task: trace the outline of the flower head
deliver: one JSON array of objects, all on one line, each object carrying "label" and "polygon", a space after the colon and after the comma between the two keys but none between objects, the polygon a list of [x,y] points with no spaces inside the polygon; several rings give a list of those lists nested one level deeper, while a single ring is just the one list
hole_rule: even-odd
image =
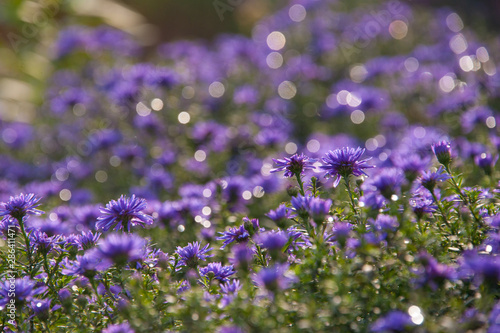
[{"label": "flower head", "polygon": [[257,285],[264,288],[269,292],[273,294],[278,291],[286,289],[290,287],[292,283],[296,281],[296,277],[288,272],[288,264],[276,264],[276,265],[264,268],[259,271],[255,276],[255,281]]},{"label": "flower head", "polygon": [[131,327],[128,322],[123,322],[125,323],[118,324],[114,324],[109,326],[101,332],[104,333],[135,333],[135,332]]},{"label": "flower head", "polygon": [[432,150],[434,153],[439,162],[445,166],[449,165],[451,161],[451,146],[449,142],[445,141],[440,141],[440,142],[432,144]]},{"label": "flower head", "polygon": [[234,274],[235,272],[232,265],[228,266],[222,266],[221,262],[216,262],[214,263],[209,263],[206,267],[200,268],[200,275],[206,277],[210,279],[214,279],[218,280],[222,283],[224,283],[228,281],[228,277]]},{"label": "flower head", "polygon": [[0,208],[0,216],[4,216],[19,220],[23,219],[26,215],[40,215],[44,213],[44,212],[34,208],[39,206],[39,200],[33,193],[27,194],[20,193],[22,194],[14,197],[10,197],[10,201],[3,203],[3,208]]},{"label": "flower head", "polygon": [[303,174],[306,170],[310,170],[315,169],[313,164],[316,160],[311,159],[307,156],[303,154],[297,155],[299,154],[295,154],[290,157],[282,159],[272,159],[277,164],[277,168],[271,169],[270,172],[273,173],[277,172],[284,171],[284,177],[289,178],[295,175],[299,174]]},{"label": "flower head", "polygon": [[405,332],[408,327],[414,325],[409,314],[401,311],[393,311],[378,319],[371,327],[371,332],[394,333],[401,332]]},{"label": "flower head", "polygon": [[492,155],[488,153],[483,153],[475,156],[475,164],[479,167],[484,170],[484,171],[488,176],[492,174],[495,165],[498,159],[498,155],[497,157],[492,157]]},{"label": "flower head", "polygon": [[193,242],[184,247],[177,247],[176,253],[178,254],[180,259],[178,263],[178,267],[183,266],[187,266],[193,268],[197,266],[200,260],[206,261],[206,258],[214,256],[212,255],[206,254],[213,249],[209,247],[209,243],[202,248],[200,242]]},{"label": "flower head", "polygon": [[106,270],[110,266],[109,262],[104,261],[103,258],[96,253],[97,250],[91,250],[86,252],[83,256],[79,255],[76,256],[76,260],[68,260],[66,257],[62,264],[63,268],[62,270],[62,274],[71,276],[76,275],[85,276],[83,277],[92,278],[100,271]]},{"label": "flower head", "polygon": [[351,175],[358,176],[363,175],[361,174],[367,175],[364,171],[364,169],[375,167],[367,164],[367,161],[372,158],[365,159],[361,159],[361,156],[366,150],[359,147],[354,149],[354,148],[345,147],[343,148],[328,152],[322,160],[324,165],[320,166],[320,168],[326,171],[326,176],[334,177],[333,187],[337,187],[342,177],[346,179]]},{"label": "flower head", "polygon": [[134,234],[125,234],[110,234],[99,244],[98,251],[99,255],[106,259],[111,261],[119,266],[129,262],[141,260],[145,256],[146,252],[145,250],[146,242],[143,238]]},{"label": "flower head", "polygon": [[87,250],[95,246],[101,235],[101,233],[93,233],[90,231],[86,232],[82,230],[82,234],[78,236],[77,242],[81,250]]},{"label": "flower head", "polygon": [[221,249],[223,249],[228,245],[234,242],[240,243],[248,241],[250,239],[250,235],[243,224],[238,227],[233,227],[224,232],[218,232],[222,235],[219,237],[217,237],[217,240],[224,240],[224,242],[222,246],[221,245]]},{"label": "flower head", "polygon": [[130,232],[130,226],[139,224],[144,225],[153,223],[153,217],[142,212],[146,207],[146,199],[138,198],[133,194],[132,197],[128,198],[122,195],[117,201],[112,200],[107,204],[105,208],[101,208],[100,211],[103,215],[99,216],[96,224],[96,228],[106,231],[112,228],[115,230],[124,229]]},{"label": "flower head", "polygon": [[434,172],[428,171],[424,171],[418,181],[423,187],[432,192],[438,182],[442,182],[446,180],[451,178],[444,170],[442,166],[441,166]]},{"label": "flower head", "polygon": [[4,307],[13,300],[15,300],[16,305],[20,306],[31,300],[33,296],[43,293],[47,288],[45,287],[35,287],[35,281],[34,281],[27,277],[19,278],[14,281],[10,280],[6,280],[0,283],[0,307]]}]

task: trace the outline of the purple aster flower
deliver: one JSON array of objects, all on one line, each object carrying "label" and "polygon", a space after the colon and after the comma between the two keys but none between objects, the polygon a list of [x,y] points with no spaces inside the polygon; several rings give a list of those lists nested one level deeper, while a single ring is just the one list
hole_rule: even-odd
[{"label": "purple aster flower", "polygon": [[370,328],[371,332],[394,333],[401,332],[405,332],[409,327],[414,325],[410,317],[407,313],[400,311],[392,311],[387,314],[383,317],[378,319]]},{"label": "purple aster flower", "polygon": [[216,332],[219,333],[245,333],[245,331],[240,328],[236,326],[223,326]]},{"label": "purple aster flower", "polygon": [[432,290],[436,290],[446,281],[450,280],[454,280],[456,276],[455,270],[451,267],[440,263],[433,257],[429,254],[424,252],[419,254],[418,259],[423,265],[423,269],[420,273],[420,277],[419,281],[418,281],[420,285],[429,285]]},{"label": "purple aster flower", "polygon": [[474,160],[476,165],[479,167],[489,176],[492,174],[494,167],[498,159],[498,155],[494,159],[491,154],[487,153],[483,153],[475,156]]},{"label": "purple aster flower", "polygon": [[440,141],[440,142],[432,144],[432,150],[434,153],[439,162],[445,166],[449,165],[451,161],[451,145],[449,142],[445,141]]},{"label": "purple aster flower", "polygon": [[309,209],[310,203],[313,197],[311,196],[303,196],[299,194],[299,195],[295,196],[291,198],[291,204],[294,210],[299,216],[303,217],[307,217],[309,213]]},{"label": "purple aster flower", "polygon": [[82,256],[80,255],[76,255],[76,260],[70,260],[66,257],[62,263],[62,274],[71,276],[76,275],[83,276],[89,278],[93,278],[99,271],[103,271],[110,267],[110,263],[104,260],[97,252],[97,250],[91,250],[87,252]]},{"label": "purple aster flower", "polygon": [[51,306],[51,300],[41,299],[34,299],[31,303],[31,309],[32,307],[34,313],[40,320],[45,321],[49,319],[50,312],[58,309],[62,306],[56,305],[52,307]]},{"label": "purple aster flower", "polygon": [[345,247],[347,241],[351,235],[353,229],[353,225],[347,222],[337,222],[333,225],[331,233],[326,235],[325,240],[326,241],[330,243],[332,243],[336,241],[340,244],[341,247]]},{"label": "purple aster flower", "polygon": [[243,269],[247,269],[249,267],[253,260],[253,252],[252,250],[248,248],[246,244],[238,244],[232,247],[232,257],[228,259],[232,264],[238,267]]},{"label": "purple aster flower", "polygon": [[288,235],[281,230],[277,232],[273,230],[259,234],[259,235],[256,239],[256,243],[263,248],[272,251],[279,251],[283,250],[284,246],[288,243],[289,239]]},{"label": "purple aster flower", "polygon": [[375,167],[367,164],[367,162],[372,158],[365,159],[361,159],[361,157],[366,150],[359,147],[355,149],[353,148],[346,147],[327,152],[326,157],[322,158],[323,164],[320,168],[326,171],[326,177],[334,177],[333,187],[337,187],[342,177],[346,179],[351,175],[357,176],[364,175],[368,176],[364,171],[364,169]]},{"label": "purple aster flower", "polygon": [[114,324],[109,326],[101,332],[104,333],[135,333],[135,332],[131,327],[128,322],[124,322],[120,324]]},{"label": "purple aster flower", "polygon": [[409,182],[413,182],[417,177],[424,169],[428,167],[430,161],[429,158],[422,158],[419,154],[411,153],[410,154],[400,155],[396,155],[393,159],[395,166],[403,170],[406,178]]},{"label": "purple aster flower", "polygon": [[388,215],[383,214],[379,214],[376,219],[372,224],[374,228],[375,231],[393,231],[393,232],[397,230],[399,226],[399,223],[396,217]]},{"label": "purple aster flower", "polygon": [[108,235],[98,246],[98,253],[104,258],[113,262],[118,266],[124,265],[127,263],[143,259],[146,253],[145,249],[146,241],[142,238],[134,234],[122,234],[124,233],[116,234],[117,233]]},{"label": "purple aster flower", "polygon": [[428,171],[424,171],[421,176],[418,180],[421,185],[428,190],[432,192],[438,182],[442,182],[446,180],[451,178],[451,176],[446,173],[445,172],[442,166],[438,166],[440,167],[434,172]]},{"label": "purple aster flower", "polygon": [[137,198],[133,194],[130,199],[122,195],[118,200],[119,201],[111,200],[106,206],[106,208],[101,208],[100,211],[103,215],[99,216],[96,224],[96,228],[106,231],[110,229],[117,230],[123,229],[130,233],[130,227],[136,225],[144,225],[153,223],[153,217],[142,212],[147,206],[145,199]]},{"label": "purple aster flower", "polygon": [[458,272],[461,278],[473,278],[475,284],[478,285],[485,283],[492,285],[496,285],[500,279],[500,257],[489,255],[478,254],[477,252],[470,250],[472,251],[465,251],[463,257],[459,260],[460,266]]},{"label": "purple aster flower", "polygon": [[228,277],[234,274],[235,272],[232,265],[228,266],[224,266],[219,262],[214,263],[210,263],[205,267],[199,269],[200,275],[209,278],[210,280],[214,279],[218,280],[222,283],[228,282]]},{"label": "purple aster flower", "polygon": [[240,225],[239,227],[235,227],[231,228],[224,232],[219,232],[222,236],[215,238],[218,240],[223,240],[224,242],[222,246],[221,245],[221,249],[224,249],[225,247],[233,242],[240,243],[248,241],[250,239],[250,235],[247,230],[246,230],[244,225]]},{"label": "purple aster flower", "polygon": [[295,175],[299,175],[303,174],[307,170],[311,170],[315,169],[313,164],[316,160],[311,159],[307,156],[303,154],[297,155],[299,154],[295,154],[290,157],[282,159],[272,159],[277,164],[277,168],[271,169],[271,173],[279,172],[284,170],[284,177],[289,178]]},{"label": "purple aster flower", "polygon": [[288,264],[276,264],[273,266],[263,268],[256,274],[254,279],[258,286],[264,288],[274,296],[274,293],[288,288],[296,281],[296,277],[288,271]]},{"label": "purple aster flower", "polygon": [[500,330],[500,301],[498,301],[491,311],[488,319],[489,325],[489,327],[487,333],[492,333],[499,332]]},{"label": "purple aster flower", "polygon": [[57,244],[58,246],[58,241],[60,240],[60,236],[55,236],[49,237],[46,233],[39,230],[35,230],[30,233],[29,237],[33,245],[37,252],[43,255],[46,255],[52,251]]},{"label": "purple aster flower", "polygon": [[437,206],[433,204],[434,201],[430,193],[421,188],[416,190],[409,202],[409,203],[418,218],[422,218],[426,214],[430,214],[436,211]]},{"label": "purple aster flower", "polygon": [[79,235],[77,241],[81,250],[87,250],[94,247],[99,239],[101,235],[101,233],[94,233],[91,231],[82,231],[81,235]]},{"label": "purple aster flower", "polygon": [[400,192],[400,188],[405,180],[403,173],[400,169],[394,168],[383,168],[371,179],[362,184],[363,189],[370,191],[376,190],[387,199],[391,199],[391,196]]},{"label": "purple aster flower", "polygon": [[327,199],[325,200],[318,197],[313,197],[309,202],[309,213],[313,220],[317,223],[323,222],[323,221],[325,217],[329,212],[332,204],[332,200],[331,199]]},{"label": "purple aster flower", "polygon": [[0,216],[4,216],[7,218],[13,218],[17,220],[22,220],[25,216],[30,215],[40,215],[44,213],[44,212],[34,208],[39,206],[39,199],[33,193],[27,194],[22,193],[19,195],[14,197],[10,197],[9,201],[2,204],[3,208],[0,208]]},{"label": "purple aster flower", "polygon": [[281,224],[286,220],[290,218],[294,217],[291,213],[290,209],[284,204],[280,204],[277,209],[269,211],[270,212],[265,215],[275,222]]},{"label": "purple aster flower", "polygon": [[209,247],[209,243],[202,248],[199,242],[193,242],[184,247],[177,247],[175,253],[177,253],[180,259],[178,263],[178,267],[185,266],[193,268],[197,266],[200,260],[206,261],[206,258],[214,256],[212,255],[206,254],[213,249]]},{"label": "purple aster flower", "polygon": [[27,277],[20,279],[7,279],[0,283],[0,307],[4,307],[13,300],[18,308],[32,299],[33,295],[34,296],[42,293],[48,288],[43,286],[35,288],[35,281],[34,281]]},{"label": "purple aster flower", "polygon": [[236,294],[242,287],[240,281],[237,279],[233,279],[233,280],[226,282],[220,285],[221,291],[222,293],[227,294]]}]

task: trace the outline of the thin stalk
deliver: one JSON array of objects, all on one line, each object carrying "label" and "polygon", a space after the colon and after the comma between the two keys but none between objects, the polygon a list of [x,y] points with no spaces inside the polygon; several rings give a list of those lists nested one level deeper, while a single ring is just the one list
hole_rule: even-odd
[{"label": "thin stalk", "polygon": [[347,177],[343,177],[345,185],[349,195],[350,200],[350,204],[353,211],[355,215],[358,215],[358,213],[355,207],[355,203],[353,197],[349,182],[348,178]]}]

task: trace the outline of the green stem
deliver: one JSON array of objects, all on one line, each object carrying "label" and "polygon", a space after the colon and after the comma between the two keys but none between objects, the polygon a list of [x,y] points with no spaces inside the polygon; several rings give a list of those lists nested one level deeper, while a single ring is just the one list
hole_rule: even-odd
[{"label": "green stem", "polygon": [[448,221],[445,213],[440,201],[437,198],[434,192],[435,191],[430,191],[434,201],[435,201],[442,216],[443,222],[447,225],[450,230],[451,233],[454,234],[454,230]]},{"label": "green stem", "polygon": [[24,225],[22,218],[19,218],[18,221],[25,243],[26,251],[28,262],[28,268],[29,274],[33,279],[33,267],[31,249],[30,241],[28,235],[27,235],[25,230]]},{"label": "green stem", "polygon": [[353,211],[355,215],[358,215],[358,213],[355,207],[355,204],[349,182],[348,177],[343,177],[345,185],[349,195],[350,200],[350,204]]},{"label": "green stem", "polygon": [[305,196],[305,193],[303,184],[300,173],[295,173],[295,174],[299,187],[300,194],[303,196]]},{"label": "green stem", "polygon": [[449,165],[445,165],[445,169],[450,176],[451,182],[458,192],[459,195],[461,199],[464,203],[469,209],[474,218],[475,222],[480,224],[483,225],[483,224],[479,218],[476,214],[471,204],[466,195],[465,195],[460,187],[456,181],[449,167]]}]

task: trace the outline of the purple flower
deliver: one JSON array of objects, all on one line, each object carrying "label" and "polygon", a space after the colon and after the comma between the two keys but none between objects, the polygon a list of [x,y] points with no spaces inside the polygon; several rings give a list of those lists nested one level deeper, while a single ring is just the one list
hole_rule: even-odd
[{"label": "purple flower", "polygon": [[421,185],[425,188],[432,192],[438,182],[442,182],[446,180],[451,178],[451,176],[446,173],[445,172],[442,166],[438,166],[440,167],[434,172],[428,171],[424,171],[421,176],[418,180]]},{"label": "purple flower", "polygon": [[205,267],[199,269],[200,275],[206,277],[207,277],[211,280],[214,279],[218,280],[222,283],[224,283],[228,281],[228,277],[234,274],[235,272],[232,265],[228,266],[223,266],[220,262],[216,262],[214,263],[210,263]]},{"label": "purple flower", "polygon": [[197,266],[200,260],[206,261],[206,258],[214,256],[206,254],[213,249],[209,247],[209,243],[202,248],[199,242],[195,242],[193,243],[188,243],[188,245],[184,247],[177,247],[175,253],[177,253],[180,259],[178,263],[178,267],[183,266],[187,266],[193,268]]},{"label": "purple flower", "polygon": [[445,166],[449,165],[451,161],[451,146],[449,142],[445,141],[440,141],[440,142],[432,144],[432,150],[434,153],[439,162]]},{"label": "purple flower", "polygon": [[499,332],[500,330],[500,302],[497,302],[496,304],[491,311],[488,320],[490,326],[489,327],[487,333],[492,333]]},{"label": "purple flower", "polygon": [[383,168],[371,179],[362,184],[365,190],[375,190],[382,194],[386,199],[390,199],[393,194],[399,193],[401,186],[405,180],[405,179],[401,170],[396,168]]},{"label": "purple flower", "polygon": [[330,199],[323,200],[323,199],[316,197],[314,197],[310,200],[309,205],[309,213],[313,220],[317,223],[322,222],[327,214],[329,213],[331,205],[332,205],[332,200]]},{"label": "purple flower", "polygon": [[44,213],[44,212],[34,208],[40,205],[38,203],[40,199],[36,197],[34,193],[26,194],[21,193],[20,195],[14,197],[10,197],[9,201],[2,204],[4,206],[0,210],[0,216],[4,216],[7,218],[13,218],[18,220],[22,220],[25,216],[30,215],[40,215]]},{"label": "purple flower", "polygon": [[371,327],[371,332],[394,333],[401,332],[405,332],[407,328],[414,325],[410,317],[407,313],[400,311],[392,311],[387,314],[383,317],[378,319]]},{"label": "purple flower", "polygon": [[290,157],[282,159],[272,159],[277,164],[277,168],[271,169],[271,173],[279,172],[284,170],[284,177],[289,178],[295,175],[299,175],[303,174],[307,170],[311,170],[315,169],[313,164],[316,160],[311,159],[307,156],[303,154],[297,155],[299,154],[295,154]]},{"label": "purple flower", "polygon": [[224,232],[219,232],[222,236],[215,238],[218,240],[224,240],[224,242],[222,246],[221,245],[221,249],[223,249],[228,245],[234,242],[240,243],[248,241],[250,239],[250,235],[247,230],[246,230],[244,225],[240,225],[239,227],[235,227],[231,228]]},{"label": "purple flower", "polygon": [[51,300],[41,299],[34,299],[31,303],[31,309],[32,307],[34,313],[40,320],[45,321],[49,318],[50,312],[58,309],[62,306],[58,305],[53,306],[55,307],[51,307]]},{"label": "purple flower", "polygon": [[245,331],[240,328],[236,326],[223,326],[216,332],[219,333],[245,333]]},{"label": "purple flower", "polygon": [[96,228],[106,231],[110,229],[117,230],[123,229],[129,232],[131,225],[138,225],[136,224],[144,225],[153,223],[153,217],[142,212],[142,210],[146,209],[146,200],[141,198],[136,198],[134,194],[130,199],[122,195],[118,200],[119,201],[111,200],[106,206],[106,208],[101,208],[100,211],[103,215],[99,216],[96,224]]},{"label": "purple flower", "polygon": [[399,228],[399,223],[396,217],[388,215],[383,214],[379,214],[376,219],[373,223],[374,229],[377,231],[395,231]]},{"label": "purple flower", "polygon": [[222,293],[227,294],[236,294],[242,287],[240,281],[236,279],[234,279],[232,280],[220,285],[221,291]]},{"label": "purple flower", "polygon": [[252,250],[248,248],[246,244],[237,244],[239,245],[235,245],[232,249],[232,257],[228,260],[233,264],[237,266],[237,267],[245,269],[249,267],[252,262],[253,258],[253,252]]},{"label": "purple flower", "polygon": [[500,257],[489,255],[478,254],[477,252],[470,250],[472,251],[466,251],[460,261],[459,273],[462,278],[473,278],[476,285],[480,285],[482,282],[492,285],[496,285],[500,279]]},{"label": "purple flower", "polygon": [[0,285],[0,307],[5,307],[8,303],[15,302],[16,306],[20,307],[21,306],[32,299],[33,296],[43,293],[47,288],[42,286],[35,288],[35,281],[34,281],[27,277],[20,279],[8,279],[3,281]]},{"label": "purple flower", "polygon": [[281,230],[277,232],[275,231],[270,231],[259,234],[256,240],[256,243],[261,246],[261,247],[270,251],[281,251],[288,242],[290,238]]},{"label": "purple flower", "polygon": [[420,273],[420,277],[419,282],[420,285],[429,285],[433,290],[437,290],[444,282],[448,280],[452,280],[456,278],[455,270],[451,267],[444,264],[441,264],[433,257],[429,254],[424,252],[419,254],[418,259],[423,265],[423,269]]},{"label": "purple flower", "polygon": [[34,247],[36,247],[36,251],[43,255],[46,255],[51,252],[58,243],[58,241],[60,238],[59,236],[55,236],[49,237],[46,233],[39,230],[34,230],[29,236]]},{"label": "purple flower", "polygon": [[333,187],[337,187],[342,177],[346,179],[351,175],[357,176],[364,175],[368,176],[363,170],[374,167],[367,164],[367,162],[372,158],[365,159],[361,159],[361,156],[366,150],[359,147],[355,149],[353,148],[345,147],[343,148],[327,152],[326,157],[322,158],[323,164],[320,168],[326,171],[326,176],[330,177],[334,177]]},{"label": "purple flower", "polygon": [[97,243],[101,235],[101,233],[92,233],[92,231],[82,231],[81,235],[79,235],[77,241],[81,250],[87,250],[94,247]]},{"label": "purple flower", "polygon": [[284,221],[285,220],[293,217],[291,213],[289,208],[284,204],[280,204],[277,209],[269,211],[270,212],[265,215],[268,217],[272,220],[276,222]]},{"label": "purple flower", "polygon": [[428,167],[429,163],[429,158],[423,158],[418,154],[413,153],[411,154],[397,155],[393,158],[395,166],[402,169],[404,173],[406,178],[409,182],[413,182],[417,177],[421,171]]},{"label": "purple flower", "polygon": [[98,250],[99,255],[103,257],[104,259],[109,260],[119,266],[125,265],[126,263],[136,261],[143,259],[146,253],[145,249],[146,241],[142,238],[134,234],[122,234],[124,233],[116,234],[117,233],[108,235],[99,245]]},{"label": "purple flower", "polygon": [[476,165],[479,167],[489,176],[492,174],[494,167],[498,159],[498,156],[494,158],[493,158],[491,154],[487,153],[483,153],[475,156],[474,160]]},{"label": "purple flower", "polygon": [[131,327],[128,322],[123,322],[125,323],[118,324],[114,324],[109,326],[101,332],[104,333],[135,333],[135,332]]},{"label": "purple flower", "polygon": [[264,288],[272,294],[281,290],[287,289],[296,281],[296,277],[288,271],[288,264],[276,264],[273,266],[263,268],[256,274],[254,279],[258,286]]},{"label": "purple flower", "polygon": [[435,212],[437,208],[437,206],[433,204],[433,199],[429,192],[424,190],[421,188],[414,192],[412,197],[409,201],[409,203],[418,218],[422,218],[425,214],[429,214]]},{"label": "purple flower", "polygon": [[76,260],[70,260],[69,261],[67,257],[62,263],[63,268],[62,270],[62,274],[71,276],[78,275],[90,278],[94,277],[99,271],[103,271],[107,269],[110,265],[108,262],[104,261],[102,257],[98,255],[97,250],[91,250],[86,252],[83,256],[79,255],[76,256]]}]

